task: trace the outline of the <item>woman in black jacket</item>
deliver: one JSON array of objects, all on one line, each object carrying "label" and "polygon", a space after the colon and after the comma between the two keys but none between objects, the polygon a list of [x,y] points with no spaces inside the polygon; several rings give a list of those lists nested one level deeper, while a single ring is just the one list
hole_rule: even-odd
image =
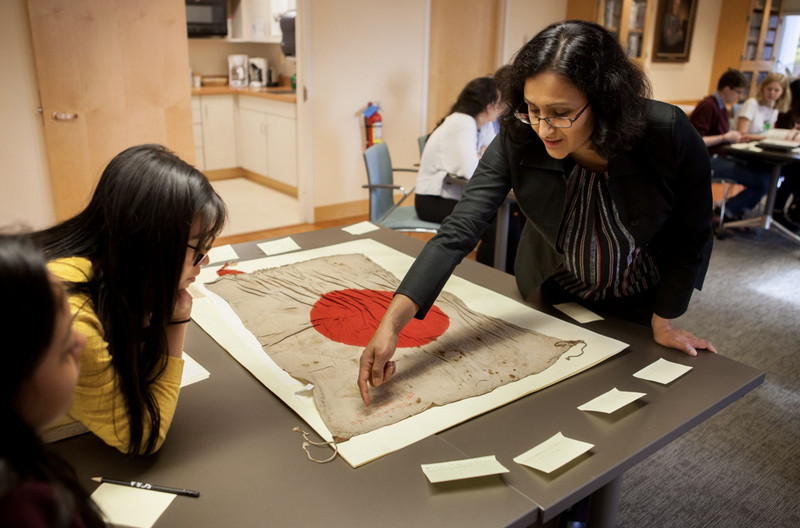
[{"label": "woman in black jacket", "polygon": [[685,312],[694,289],[702,286],[712,245],[710,165],[706,147],[682,110],[650,99],[650,85],[644,73],[628,58],[615,37],[601,26],[589,22],[567,21],[550,25],[519,50],[500,89],[505,105],[500,134],[484,154],[462,198],[437,235],[430,240],[405,277],[373,337],[361,356],[358,383],[365,405],[369,404],[368,384],[379,386],[395,373],[393,357],[399,333],[412,317],[423,318],[458,263],[472,250],[500,204],[512,188],[526,220],[515,263],[516,284],[525,299],[540,287],[554,303],[572,299],[594,310],[650,325],[656,342],[695,356],[698,348],[716,351],[711,343],[673,326],[671,321]]}]

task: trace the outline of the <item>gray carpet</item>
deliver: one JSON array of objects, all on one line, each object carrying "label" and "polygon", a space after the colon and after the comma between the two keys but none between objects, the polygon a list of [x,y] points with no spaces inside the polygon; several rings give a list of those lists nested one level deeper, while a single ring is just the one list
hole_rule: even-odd
[{"label": "gray carpet", "polygon": [[675,324],[713,342],[719,353],[767,372],[764,384],[629,471],[624,477],[618,516],[618,528],[663,527],[688,528],[702,527],[749,528],[772,527],[800,527],[800,246],[772,233],[760,231],[716,241],[709,271],[703,291],[695,293],[688,311]]}]

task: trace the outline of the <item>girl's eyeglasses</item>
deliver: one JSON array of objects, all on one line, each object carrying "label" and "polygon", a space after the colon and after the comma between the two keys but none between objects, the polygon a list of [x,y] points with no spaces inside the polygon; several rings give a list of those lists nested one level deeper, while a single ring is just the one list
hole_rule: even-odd
[{"label": "girl's eyeglasses", "polygon": [[193,245],[189,244],[187,244],[187,246],[195,251],[195,255],[193,263],[193,266],[197,266],[205,257],[207,254],[207,252],[203,252],[197,247]]}]

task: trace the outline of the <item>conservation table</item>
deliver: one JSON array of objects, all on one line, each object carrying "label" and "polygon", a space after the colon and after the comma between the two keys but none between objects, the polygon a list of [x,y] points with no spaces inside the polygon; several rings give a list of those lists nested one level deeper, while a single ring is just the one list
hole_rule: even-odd
[{"label": "conservation table", "polygon": [[[592,495],[592,526],[614,526],[621,480],[624,472],[761,384],[765,374],[718,354],[702,352],[693,358],[655,344],[649,328],[618,320],[607,319],[586,324],[590,330],[627,342],[631,346],[614,357],[575,376],[354,469],[340,458],[324,465],[310,461],[302,449],[303,438],[294,428],[312,429],[192,322],[188,331],[184,350],[210,372],[209,379],[184,387],[168,437],[160,451],[147,459],[130,459],[88,434],[57,442],[52,447],[74,465],[81,483],[91,491],[95,485],[89,478],[98,476],[200,490],[200,498],[177,497],[155,524],[159,527],[279,526],[286,527],[374,525],[384,527],[433,526],[532,526],[548,521],[579,500]],[[511,459],[558,433],[596,445],[590,451],[548,475],[515,463]],[[457,460],[494,454],[510,473],[441,484],[430,484],[420,469],[420,464]],[[357,237],[336,228],[299,234],[292,237],[304,250],[367,237],[414,256],[422,247],[421,241],[383,228]],[[518,300],[514,277],[467,259],[455,270],[459,276]],[[613,388],[647,393],[645,397],[609,415],[579,411],[576,407]],[[694,367],[690,372],[666,386],[634,378],[632,374],[660,358]],[[243,260],[264,257],[254,242],[233,246]],[[529,302],[539,310],[558,317],[566,317],[536,298]],[[325,459],[328,450],[313,453]]]}]

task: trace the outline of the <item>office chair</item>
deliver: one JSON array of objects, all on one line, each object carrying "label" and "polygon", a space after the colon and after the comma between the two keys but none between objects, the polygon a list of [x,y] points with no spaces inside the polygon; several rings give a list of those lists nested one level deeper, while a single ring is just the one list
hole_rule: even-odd
[{"label": "office chair", "polygon": [[723,192],[720,207],[720,218],[719,223],[716,229],[716,236],[719,240],[726,238],[726,231],[724,227],[726,204],[727,203],[729,186],[730,182],[723,178],[715,177],[712,169],[711,182],[714,183],[718,183],[722,184]]},{"label": "office chair", "polygon": [[427,134],[418,137],[418,143],[420,156],[422,155],[428,136]]},{"label": "office chair", "polygon": [[[400,206],[415,190],[407,191],[401,186],[393,184],[393,172],[417,172],[412,169],[393,169],[388,148],[385,142],[381,142],[370,147],[363,153],[369,182],[361,187],[369,190],[369,218],[371,222],[384,227],[400,231],[436,233],[441,224],[420,220],[413,206]],[[404,195],[396,204],[394,201],[394,190],[400,190]]]}]

